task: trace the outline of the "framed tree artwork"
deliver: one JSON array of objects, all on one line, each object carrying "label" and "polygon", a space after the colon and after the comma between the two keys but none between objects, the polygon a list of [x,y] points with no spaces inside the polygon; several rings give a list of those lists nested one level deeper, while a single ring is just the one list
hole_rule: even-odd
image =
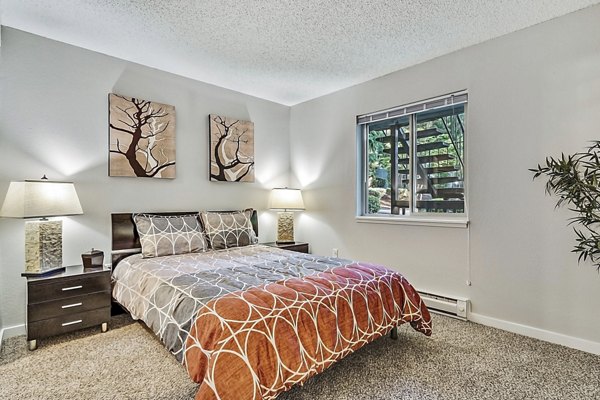
[{"label": "framed tree artwork", "polygon": [[109,176],[164,178],[175,178],[176,171],[175,126],[175,107],[168,105],[111,93],[109,97]]},{"label": "framed tree artwork", "polygon": [[240,120],[211,114],[209,118],[210,156],[210,181],[254,182],[254,126],[253,122]]}]

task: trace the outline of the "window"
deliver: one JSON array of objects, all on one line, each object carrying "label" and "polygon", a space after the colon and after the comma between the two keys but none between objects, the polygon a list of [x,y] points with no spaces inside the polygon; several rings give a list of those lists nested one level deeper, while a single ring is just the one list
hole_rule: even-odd
[{"label": "window", "polygon": [[380,112],[358,116],[357,121],[361,142],[359,146],[361,163],[359,214],[363,216],[372,216],[465,215],[465,161],[464,140],[466,131],[465,116],[467,97],[466,91]]}]

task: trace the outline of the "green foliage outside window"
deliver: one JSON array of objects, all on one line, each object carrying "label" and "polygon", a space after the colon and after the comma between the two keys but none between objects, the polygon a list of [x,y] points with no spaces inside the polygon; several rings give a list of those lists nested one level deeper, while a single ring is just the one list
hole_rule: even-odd
[{"label": "green foliage outside window", "polygon": [[369,165],[368,171],[369,175],[368,177],[374,182],[374,187],[384,187],[385,183],[375,175],[377,168],[389,171],[390,169],[390,155],[385,153],[384,150],[390,148],[390,145],[381,142],[376,139],[386,136],[386,132],[382,130],[379,131],[370,131],[368,136],[369,144],[369,151],[368,155],[369,159],[368,161]]},{"label": "green foliage outside window", "polygon": [[369,194],[368,199],[368,212],[371,214],[378,213],[381,208],[381,204],[379,196]]}]

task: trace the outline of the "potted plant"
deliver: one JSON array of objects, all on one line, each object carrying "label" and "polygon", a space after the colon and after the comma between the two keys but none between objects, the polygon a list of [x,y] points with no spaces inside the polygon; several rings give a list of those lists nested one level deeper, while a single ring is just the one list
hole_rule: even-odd
[{"label": "potted plant", "polygon": [[577,243],[572,251],[579,254],[578,262],[590,260],[600,273],[600,186],[600,141],[593,141],[586,151],[568,155],[562,154],[559,158],[547,157],[544,165],[538,164],[537,168],[530,169],[534,174],[533,180],[543,175],[548,179],[546,183],[546,192],[559,197],[555,207],[566,205],[577,214],[570,219],[570,224],[577,224],[573,227]]}]

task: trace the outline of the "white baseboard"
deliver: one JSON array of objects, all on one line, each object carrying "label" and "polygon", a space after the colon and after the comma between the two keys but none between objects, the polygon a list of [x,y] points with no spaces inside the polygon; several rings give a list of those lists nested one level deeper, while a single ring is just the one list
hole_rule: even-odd
[{"label": "white baseboard", "polygon": [[13,327],[8,327],[0,329],[0,350],[2,349],[3,341],[4,338],[7,338],[22,335],[26,333],[25,323],[20,325],[12,326]]},{"label": "white baseboard", "polygon": [[26,334],[26,331],[25,324],[21,324],[19,325],[12,326],[10,327],[6,327],[0,330],[0,337],[2,337],[7,338]]},{"label": "white baseboard", "polygon": [[600,342],[596,342],[578,338],[557,333],[529,326],[489,317],[474,313],[469,313],[469,321],[496,328],[518,334],[549,342],[590,353],[600,355]]}]

